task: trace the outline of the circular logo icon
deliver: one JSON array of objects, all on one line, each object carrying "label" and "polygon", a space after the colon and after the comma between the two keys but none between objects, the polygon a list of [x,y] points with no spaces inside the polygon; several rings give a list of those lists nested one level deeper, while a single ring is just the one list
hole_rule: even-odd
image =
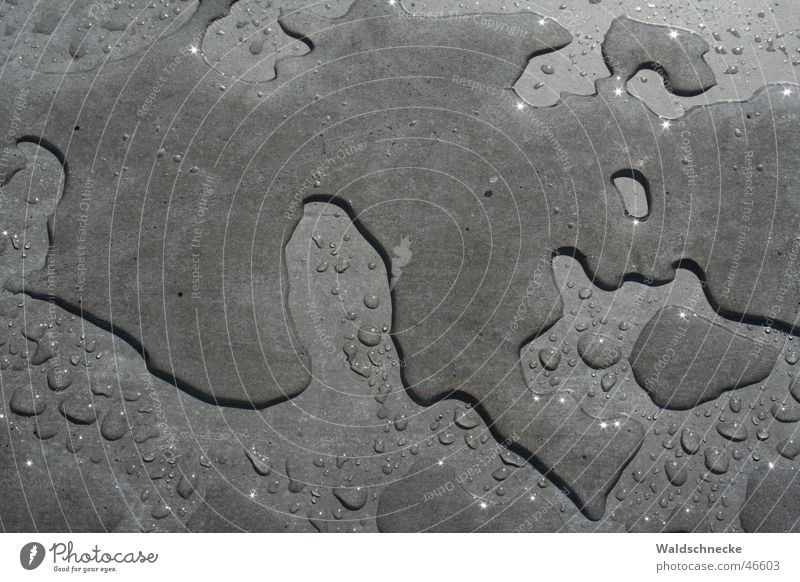
[{"label": "circular logo icon", "polygon": [[29,542],[23,546],[20,552],[20,562],[23,568],[27,570],[33,570],[40,566],[44,559],[45,555],[45,549],[43,545],[37,542]]}]

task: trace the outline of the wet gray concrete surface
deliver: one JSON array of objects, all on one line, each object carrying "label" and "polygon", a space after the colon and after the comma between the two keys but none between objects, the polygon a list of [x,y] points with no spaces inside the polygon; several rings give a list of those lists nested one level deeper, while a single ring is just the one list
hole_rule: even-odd
[{"label": "wet gray concrete surface", "polygon": [[496,2],[190,0],[23,2],[0,3],[0,221],[0,526],[4,531],[779,532],[800,530],[800,384],[797,380],[800,234],[800,87],[800,10],[788,2],[637,3],[624,1]]}]

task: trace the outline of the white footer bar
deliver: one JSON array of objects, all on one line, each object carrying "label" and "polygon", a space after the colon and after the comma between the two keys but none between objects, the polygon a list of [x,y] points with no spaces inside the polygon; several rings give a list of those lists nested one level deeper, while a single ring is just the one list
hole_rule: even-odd
[{"label": "white footer bar", "polygon": [[633,534],[431,534],[409,535],[353,534],[318,535],[292,534],[0,534],[0,568],[3,580],[93,579],[122,580],[193,576],[200,580],[257,576],[261,580],[308,580],[343,581],[432,580],[439,576],[451,579],[492,581],[513,576],[515,580],[577,579],[577,575],[589,580],[797,580],[800,573],[796,534]]}]

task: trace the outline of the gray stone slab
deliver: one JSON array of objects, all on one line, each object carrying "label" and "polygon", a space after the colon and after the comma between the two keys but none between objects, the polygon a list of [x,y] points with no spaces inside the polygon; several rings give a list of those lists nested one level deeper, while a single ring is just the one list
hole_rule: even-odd
[{"label": "gray stone slab", "polygon": [[[572,8],[552,18],[530,12],[477,14],[368,0],[307,9],[298,3],[213,0],[159,7],[135,1],[125,6],[78,2],[63,11],[10,4],[0,11],[10,60],[0,73],[3,211],[1,336],[4,418],[3,492],[17,500],[31,442],[49,447],[54,458],[91,459],[99,483],[113,475],[122,492],[89,493],[111,505],[88,529],[339,531],[385,530],[693,531],[755,529],[738,510],[762,511],[734,475],[764,460],[794,474],[796,416],[790,392],[798,310],[797,87],[762,83],[720,98],[736,71],[720,69],[721,35],[676,9],[673,23],[624,3],[599,16],[591,4],[580,27]],[[604,61],[603,70],[538,108],[528,97],[538,75],[567,81],[590,58]],[[4,529],[25,530],[40,519],[45,503],[0,511]],[[770,39],[730,41],[789,55],[792,43],[754,25]],[[651,99],[666,95],[685,113],[661,117]],[[766,57],[763,79],[791,79]],[[743,73],[753,66],[739,46],[731,48]],[[78,492],[69,492],[76,515],[90,511]],[[459,487],[425,500],[426,494],[455,479]],[[64,530],[73,518],[66,516],[39,529]],[[683,312],[692,323],[672,345]],[[655,381],[647,382],[671,349],[675,352]],[[54,484],[72,467],[56,459]]]}]

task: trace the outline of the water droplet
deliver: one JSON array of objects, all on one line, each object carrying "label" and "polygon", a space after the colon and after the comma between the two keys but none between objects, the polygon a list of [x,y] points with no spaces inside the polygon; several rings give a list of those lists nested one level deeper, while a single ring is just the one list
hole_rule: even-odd
[{"label": "water droplet", "polygon": [[305,484],[297,479],[298,468],[294,460],[288,458],[285,463],[285,469],[286,475],[289,479],[288,489],[292,493],[299,493],[305,488]]},{"label": "water droplet", "polygon": [[680,440],[683,448],[686,453],[691,455],[696,453],[699,449],[701,445],[701,439],[699,435],[690,429],[684,429],[681,434]]},{"label": "water droplet", "polygon": [[119,440],[131,430],[126,416],[123,412],[114,412],[105,415],[101,423],[101,434],[106,440],[113,441]]},{"label": "water droplet", "polygon": [[455,408],[453,418],[455,424],[461,428],[468,430],[477,427],[481,421],[479,416],[471,409]]},{"label": "water droplet", "polygon": [[776,403],[771,407],[771,411],[774,418],[780,422],[791,423],[800,421],[800,406],[789,404],[780,404]]},{"label": "water droplet", "polygon": [[617,378],[615,374],[611,373],[608,373],[603,375],[601,379],[601,387],[606,393],[617,383]]},{"label": "water droplet", "polygon": [[97,421],[97,411],[92,402],[82,395],[77,395],[68,398],[60,403],[59,409],[63,416],[75,424],[87,425],[92,424]]},{"label": "water droplet", "polygon": [[798,442],[793,439],[787,439],[778,444],[776,447],[777,452],[781,455],[788,459],[793,460],[800,454],[800,442]]},{"label": "water droplet", "polygon": [[376,346],[380,343],[382,336],[381,331],[377,326],[372,326],[367,329],[359,329],[358,334],[358,340],[366,346],[372,347]]},{"label": "water droplet", "polygon": [[188,500],[192,496],[198,485],[198,476],[194,473],[189,474],[183,474],[180,479],[176,488],[177,493],[183,498]]},{"label": "water droplet", "polygon": [[491,474],[493,478],[498,481],[502,481],[506,479],[510,476],[510,472],[508,468],[504,466],[497,469]]},{"label": "water droplet", "polygon": [[70,387],[73,383],[73,379],[69,368],[62,366],[56,366],[49,369],[47,375],[47,382],[51,390],[58,392],[62,391]]},{"label": "water droplet", "polygon": [[561,355],[559,351],[553,348],[539,350],[539,360],[546,369],[552,371],[557,369],[561,359]]},{"label": "water droplet", "polygon": [[730,462],[724,450],[717,447],[709,447],[705,449],[704,457],[706,468],[713,473],[718,474],[722,474],[727,472],[729,468]]},{"label": "water droplet", "polygon": [[24,416],[35,416],[43,413],[46,408],[46,401],[38,396],[30,386],[24,386],[16,389],[11,398],[9,405],[10,409],[15,413]]},{"label": "water droplet", "polygon": [[737,421],[722,422],[722,421],[717,423],[717,430],[720,435],[732,441],[739,442],[746,440],[748,436],[748,432],[745,426]]},{"label": "water droplet", "polygon": [[358,511],[366,505],[368,498],[368,490],[364,487],[347,487],[345,488],[337,488],[333,489],[333,494],[342,504],[346,508],[352,511]]},{"label": "water droplet", "polygon": [[455,440],[455,434],[449,431],[446,431],[439,433],[438,438],[439,442],[443,445],[448,445],[452,444]]},{"label": "water droplet", "polygon": [[255,471],[260,475],[265,476],[271,474],[272,468],[268,457],[260,455],[254,451],[245,449],[245,454],[250,461]]},{"label": "water droplet", "polygon": [[586,364],[595,369],[605,369],[617,363],[621,357],[621,347],[616,341],[602,334],[590,333],[582,335],[577,343],[578,353]]}]

